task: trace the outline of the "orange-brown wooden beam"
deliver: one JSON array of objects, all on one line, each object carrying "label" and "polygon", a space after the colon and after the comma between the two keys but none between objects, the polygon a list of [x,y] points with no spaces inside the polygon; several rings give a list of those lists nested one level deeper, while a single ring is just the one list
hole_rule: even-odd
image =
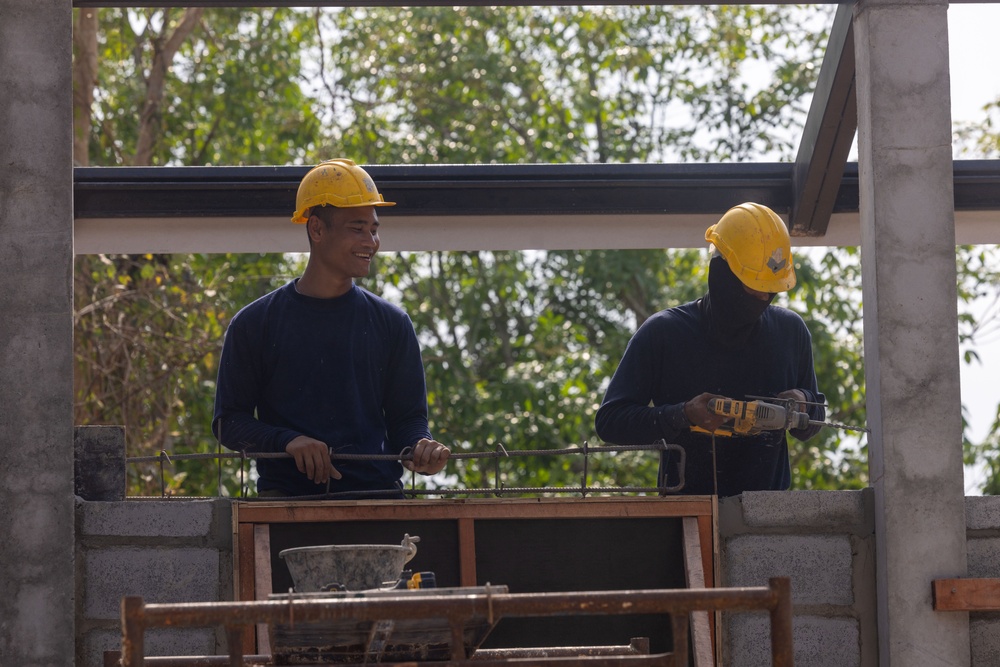
[{"label": "orange-brown wooden beam", "polygon": [[1000,578],[963,578],[933,580],[933,608],[937,611],[1000,611]]}]

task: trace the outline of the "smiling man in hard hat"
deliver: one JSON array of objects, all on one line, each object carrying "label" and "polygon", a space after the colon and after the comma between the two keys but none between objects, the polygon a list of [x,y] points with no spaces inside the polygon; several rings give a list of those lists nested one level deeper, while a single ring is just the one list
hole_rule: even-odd
[{"label": "smiling man in hard hat", "polygon": [[[219,370],[213,430],[220,442],[231,449],[253,453],[289,453],[292,458],[257,458],[259,495],[268,496],[303,496],[339,494],[356,497],[401,497],[402,467],[429,475],[443,470],[451,450],[431,438],[428,426],[425,380],[419,346],[410,318],[400,308],[357,286],[353,279],[367,276],[380,244],[377,208],[395,204],[385,201],[367,172],[350,160],[336,159],[317,164],[300,182],[292,222],[305,225],[310,247],[309,261],[301,277],[247,305],[232,319],[226,334]],[[412,462],[361,458],[332,463],[330,452],[354,455],[396,455],[412,452]]]},{"label": "smiling man in hard hat", "polygon": [[[709,401],[720,396],[743,401],[752,396],[794,399],[796,408],[818,422],[825,418],[824,397],[817,388],[810,332],[798,314],[770,304],[777,293],[793,288],[796,281],[787,226],[769,207],[747,202],[733,208],[705,232],[712,249],[707,292],[701,299],[656,313],[640,326],[627,348],[596,417],[596,431],[603,440],[617,444],[650,444],[662,439],[685,449],[686,458],[684,494],[731,496],[747,490],[786,490],[790,485],[789,457],[784,429],[764,431],[751,435],[720,436],[725,418],[710,412]],[[660,486],[677,487],[676,453],[667,451],[661,459]],[[814,436],[820,426],[788,431],[801,440]]]}]

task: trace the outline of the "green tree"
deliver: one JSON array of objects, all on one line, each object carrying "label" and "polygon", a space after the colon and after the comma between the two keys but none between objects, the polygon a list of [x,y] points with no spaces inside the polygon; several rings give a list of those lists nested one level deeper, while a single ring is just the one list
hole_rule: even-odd
[{"label": "green tree", "polygon": [[[976,350],[977,343],[995,341],[1000,320],[1000,293],[996,287],[1000,280],[1000,250],[997,246],[961,247],[958,265],[959,277],[959,296],[963,303],[977,303],[986,305],[979,313],[960,312],[961,341],[964,349],[964,362],[970,364],[981,363]],[[982,107],[983,117],[977,122],[964,122],[956,127],[954,141],[956,158],[994,159],[1000,157],[1000,97]],[[964,434],[966,464],[982,466],[986,477],[982,491],[991,495],[1000,494],[1000,403],[998,405],[987,434],[981,442],[971,441],[966,428]]]},{"label": "green tree", "polygon": [[[628,6],[620,7],[493,7],[380,9],[316,11],[322,45],[331,45],[318,55],[320,76],[333,123],[332,144],[369,162],[606,162],[745,159],[768,153],[789,154],[793,135],[781,130],[802,122],[806,94],[812,89],[825,40],[825,31],[815,27],[829,13],[827,9],[778,7]],[[749,76],[751,68],[770,70],[771,78]]]},{"label": "green tree", "polygon": [[[828,9],[789,7],[561,7],[266,10],[78,10],[75,69],[77,163],[171,165],[308,163],[339,154],[367,163],[497,163],[788,159],[819,64]],[[547,450],[596,440],[591,425],[605,387],[634,329],[655,311],[699,297],[704,290],[707,259],[701,250],[409,253],[382,256],[367,286],[399,303],[411,314],[424,347],[433,430],[438,438],[468,452],[493,449]],[[126,423],[131,454],[216,450],[209,428],[220,334],[237,308],[298,272],[295,256],[147,256],[78,258],[77,277],[78,423]],[[805,317],[813,332],[818,376],[835,422],[865,423],[860,298],[860,259],[855,248],[798,255],[799,286],[784,302]],[[791,443],[796,488],[846,488],[866,484],[865,441],[828,429],[807,444]],[[582,460],[539,456],[502,464],[506,486],[578,484]],[[649,486],[655,482],[656,456],[637,453],[595,458],[587,470],[590,484]],[[996,286],[995,251],[986,251],[978,268],[974,249],[961,249],[960,294],[967,300]],[[193,464],[168,467],[167,483],[188,493],[215,491],[215,467]],[[459,484],[492,484],[492,462],[456,466]],[[137,469],[132,491],[158,492],[159,473],[154,465]],[[993,456],[999,450],[968,445],[969,460]],[[229,493],[236,492],[238,479],[231,464],[223,475]],[[976,338],[975,321],[963,318],[964,336]]]},{"label": "green tree", "polygon": [[968,122],[960,124],[955,131],[955,142],[957,157],[969,157],[989,159],[994,159],[1000,157],[1000,98],[987,104],[982,108],[983,118],[980,122]]},{"label": "green tree", "polygon": [[[81,165],[181,165],[285,163],[303,161],[316,140],[319,128],[312,102],[299,86],[299,45],[293,41],[301,33],[300,15],[288,10],[239,11],[192,9],[78,10],[74,40],[75,159]],[[278,255],[160,255],[78,256],[75,268],[76,422],[125,424],[129,456],[210,451],[216,447],[210,429],[218,348],[228,320],[239,307],[282,283],[294,272],[295,258]],[[214,491],[217,485],[213,467],[194,463],[166,465],[163,483],[169,489]],[[161,478],[157,464],[129,467],[131,493],[160,493]],[[229,492],[237,492],[239,477],[230,463],[225,477]]]}]

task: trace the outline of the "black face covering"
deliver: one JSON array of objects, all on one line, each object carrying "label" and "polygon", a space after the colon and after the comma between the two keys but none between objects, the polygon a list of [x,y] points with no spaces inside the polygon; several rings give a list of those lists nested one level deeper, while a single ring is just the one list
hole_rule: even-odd
[{"label": "black face covering", "polygon": [[771,294],[769,300],[761,300],[746,292],[742,283],[733,273],[723,257],[716,256],[711,259],[708,278],[709,292],[703,300],[703,310],[709,325],[709,331],[715,342],[726,347],[734,348],[743,347],[757,329],[760,317],[776,295]]}]

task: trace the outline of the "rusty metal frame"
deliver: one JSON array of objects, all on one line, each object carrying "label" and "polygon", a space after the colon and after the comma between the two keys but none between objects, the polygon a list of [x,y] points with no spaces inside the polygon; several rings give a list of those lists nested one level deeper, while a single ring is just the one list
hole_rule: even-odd
[{"label": "rusty metal frame", "polygon": [[492,594],[488,592],[452,597],[406,597],[330,599],[291,599],[287,601],[215,602],[146,605],[140,597],[124,597],[120,611],[123,631],[121,667],[145,667],[144,636],[146,629],[157,627],[225,627],[230,667],[244,667],[244,635],[257,624],[308,622],[349,619],[364,622],[434,617],[447,619],[452,631],[451,660],[433,663],[442,667],[491,667],[509,664],[505,659],[470,661],[462,639],[462,626],[471,618],[533,617],[537,616],[669,614],[675,639],[673,652],[651,655],[540,657],[518,660],[518,664],[544,667],[660,666],[686,666],[688,662],[687,632],[689,615],[701,611],[769,611],[772,666],[793,667],[791,586],[789,578],[771,578],[767,587],[672,590],[598,591],[570,593],[548,593]]},{"label": "rusty metal frame", "polygon": [[[644,637],[633,638],[628,645],[612,646],[575,646],[557,647],[477,649],[475,653],[470,659],[478,663],[490,661],[513,660],[522,660],[528,658],[597,656],[649,655],[649,639]],[[144,657],[144,667],[221,667],[231,664],[230,656],[212,655],[213,656],[167,657]],[[243,657],[243,667],[270,665],[270,656],[256,654]],[[104,652],[104,667],[120,667],[122,653],[120,649]]]}]

